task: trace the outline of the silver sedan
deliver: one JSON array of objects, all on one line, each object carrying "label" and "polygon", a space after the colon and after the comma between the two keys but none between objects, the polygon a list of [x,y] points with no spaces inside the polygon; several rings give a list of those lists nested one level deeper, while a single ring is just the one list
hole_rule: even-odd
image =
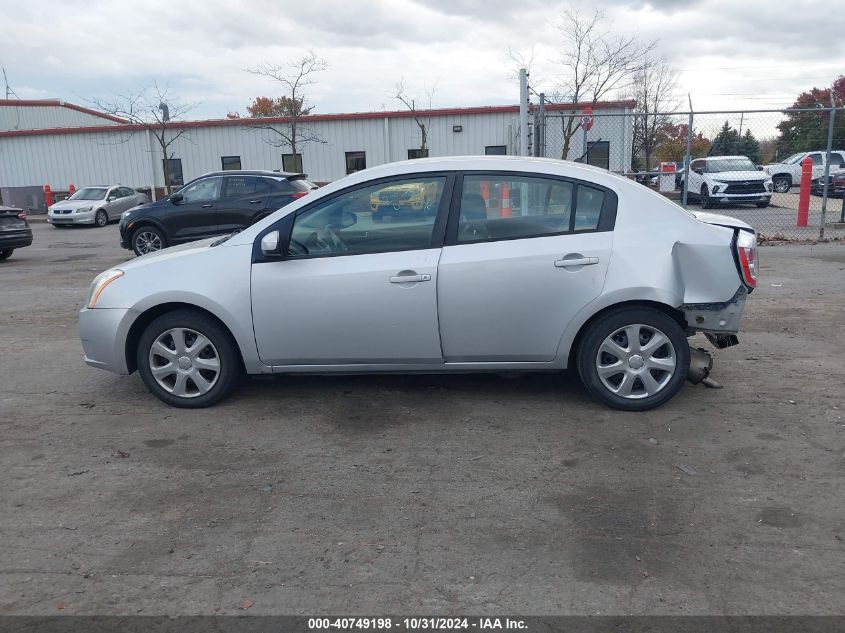
[{"label": "silver sedan", "polygon": [[[350,175],[294,202],[238,234],[181,245],[135,259],[96,277],[80,315],[80,332],[87,364],[121,374],[137,371],[153,395],[176,407],[203,407],[215,403],[231,391],[243,374],[363,372],[436,372],[576,370],[591,395],[610,406],[627,410],[650,410],[675,396],[686,380],[701,381],[713,364],[709,354],[689,347],[687,337],[703,331],[717,349],[734,344],[747,295],[757,283],[757,252],[755,231],[738,220],[714,214],[693,215],[658,194],[604,170],[565,161],[500,157],[468,157],[417,160],[380,166]],[[388,217],[372,217],[387,203],[393,210]]]},{"label": "silver sedan", "polygon": [[109,186],[95,186],[83,187],[72,194],[69,198],[51,205],[48,210],[47,221],[57,227],[76,224],[89,224],[99,226],[106,226],[109,222],[119,220],[123,212],[136,206],[149,202],[149,197],[127,186],[117,185]]}]

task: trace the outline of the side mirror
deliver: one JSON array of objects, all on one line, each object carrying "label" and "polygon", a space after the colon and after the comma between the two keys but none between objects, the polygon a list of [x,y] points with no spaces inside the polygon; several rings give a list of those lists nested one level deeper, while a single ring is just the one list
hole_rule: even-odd
[{"label": "side mirror", "polygon": [[762,165],[757,165],[756,167],[758,171],[764,171],[764,166]]},{"label": "side mirror", "polygon": [[183,195],[180,193],[175,193],[171,195],[169,199],[171,203],[176,204],[177,204],[183,200]]},{"label": "side mirror", "polygon": [[355,213],[347,211],[343,211],[340,220],[340,226],[339,228],[343,229],[348,228],[357,224],[357,216]]},{"label": "side mirror", "polygon": [[280,235],[278,230],[266,234],[262,237],[260,246],[263,255],[269,257],[277,257],[281,256],[280,247]]}]

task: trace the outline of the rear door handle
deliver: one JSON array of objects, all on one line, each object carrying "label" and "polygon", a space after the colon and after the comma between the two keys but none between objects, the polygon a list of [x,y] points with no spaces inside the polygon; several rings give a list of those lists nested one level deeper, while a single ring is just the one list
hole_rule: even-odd
[{"label": "rear door handle", "polygon": [[202,208],[210,208],[214,206],[211,204],[204,204],[203,203]]},{"label": "rear door handle", "polygon": [[416,274],[414,275],[403,275],[391,276],[389,279],[390,283],[402,284],[405,283],[413,283],[429,281],[431,280],[431,274]]},{"label": "rear door handle", "polygon": [[254,200],[250,200],[249,203],[252,204],[257,204],[262,202],[262,200],[260,199],[256,199]]},{"label": "rear door handle", "polygon": [[580,257],[582,258],[563,259],[554,261],[554,266],[559,268],[599,264],[599,257]]}]

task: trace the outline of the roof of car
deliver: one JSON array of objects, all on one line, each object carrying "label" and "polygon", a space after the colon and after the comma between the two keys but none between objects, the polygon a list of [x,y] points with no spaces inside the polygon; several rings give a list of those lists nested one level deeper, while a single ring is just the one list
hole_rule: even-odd
[{"label": "roof of car", "polygon": [[203,177],[210,176],[225,176],[240,175],[263,176],[281,178],[286,178],[294,176],[298,176],[305,177],[305,174],[298,172],[291,172],[264,170],[222,170],[204,174]]},{"label": "roof of car", "polygon": [[737,155],[725,155],[723,156],[710,156],[703,158],[706,160],[717,159],[721,160],[728,159],[740,159],[749,160],[747,156]]}]

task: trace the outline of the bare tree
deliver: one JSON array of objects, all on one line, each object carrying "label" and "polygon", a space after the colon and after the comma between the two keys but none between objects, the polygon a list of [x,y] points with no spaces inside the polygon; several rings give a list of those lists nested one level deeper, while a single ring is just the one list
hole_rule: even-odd
[{"label": "bare tree", "polygon": [[636,102],[636,115],[634,119],[633,138],[633,155],[643,157],[645,169],[651,169],[651,160],[655,150],[665,135],[665,131],[672,120],[667,114],[677,110],[677,101],[676,96],[678,71],[663,58],[648,56],[644,65],[636,74],[631,94]]},{"label": "bare tree", "polygon": [[283,128],[275,125],[258,123],[252,127],[269,131],[272,135],[268,142],[275,147],[289,147],[294,157],[301,151],[301,147],[310,142],[326,142],[304,125],[299,124],[301,117],[306,116],[314,107],[307,104],[306,88],[315,83],[314,75],[327,69],[329,64],[311,51],[280,65],[263,63],[252,69],[246,69],[249,73],[266,78],[278,83],[286,94],[277,102],[288,105],[283,115],[289,120]]},{"label": "bare tree", "polygon": [[[404,79],[400,79],[396,86],[394,97],[402,103],[411,113],[414,120],[420,131],[420,151],[423,157],[428,156],[428,132],[430,125],[430,117],[426,118],[422,117],[416,107],[416,98],[408,94],[407,89],[404,83]],[[430,110],[436,88],[437,87],[433,86],[426,89],[426,96],[428,100],[428,110]]]},{"label": "bare tree", "polygon": [[[625,36],[614,34],[606,27],[603,13],[598,10],[587,16],[572,8],[567,8],[556,26],[562,38],[562,47],[558,61],[564,70],[559,82],[558,91],[562,99],[573,104],[586,103],[594,105],[600,100],[631,87],[638,73],[644,68],[648,57],[654,49],[655,42],[641,44],[635,36]],[[581,125],[581,115],[572,115],[564,119],[562,158],[567,158],[573,136]]]},{"label": "bare tree", "polygon": [[[115,96],[110,100],[93,99],[88,101],[102,111],[127,120],[131,123],[142,126],[152,134],[160,146],[163,158],[162,166],[166,193],[171,193],[171,186],[168,161],[174,157],[172,149],[173,144],[187,133],[187,128],[178,128],[178,120],[197,107],[196,103],[182,104],[175,98],[170,97],[168,88],[161,89],[157,83],[150,88],[145,88],[139,91]],[[115,126],[115,133],[121,133],[119,126]]]}]

